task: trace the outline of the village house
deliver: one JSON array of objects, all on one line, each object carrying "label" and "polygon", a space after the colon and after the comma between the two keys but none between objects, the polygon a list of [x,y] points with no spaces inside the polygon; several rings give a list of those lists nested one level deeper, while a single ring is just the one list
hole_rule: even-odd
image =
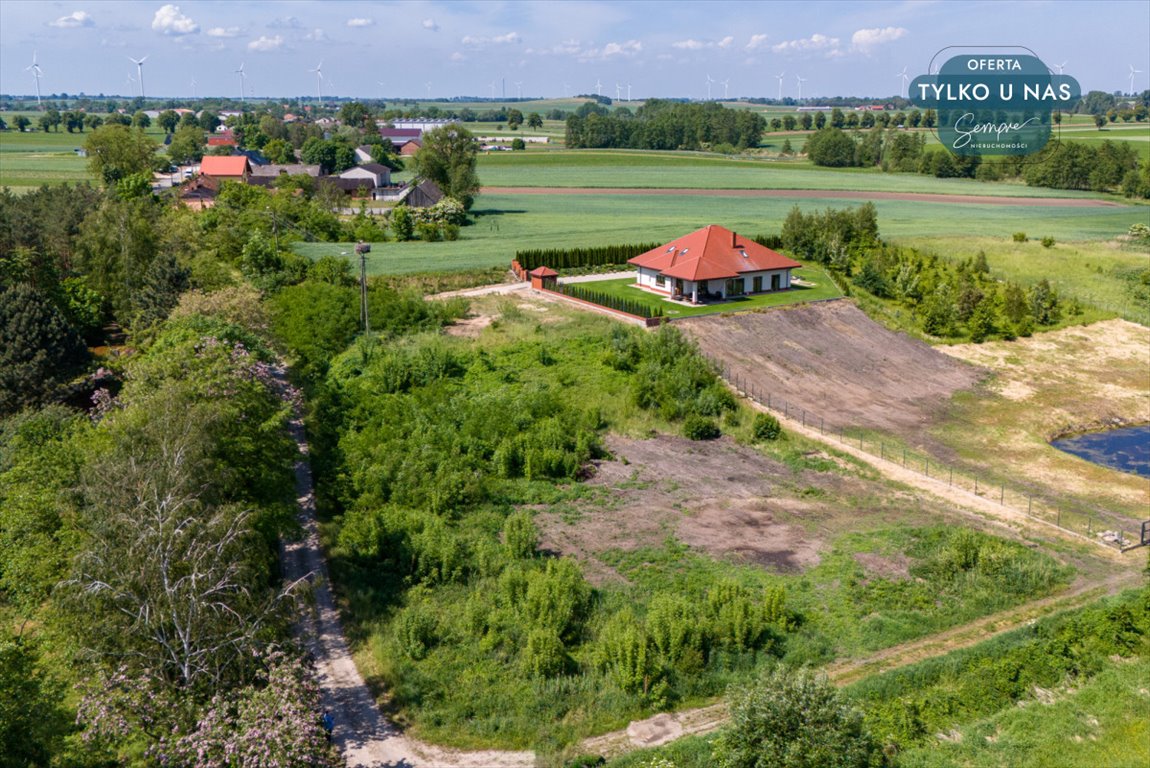
[{"label": "village house", "polygon": [[717,225],[710,225],[628,260],[638,271],[637,285],[642,289],[676,299],[687,299],[694,303],[737,296],[789,289],[791,285],[791,270],[800,267],[799,263],[732,231]]},{"label": "village house", "polygon": [[248,158],[242,155],[232,156],[224,156],[204,155],[200,165],[200,173],[217,181],[231,180],[246,183],[252,174],[252,168]]}]

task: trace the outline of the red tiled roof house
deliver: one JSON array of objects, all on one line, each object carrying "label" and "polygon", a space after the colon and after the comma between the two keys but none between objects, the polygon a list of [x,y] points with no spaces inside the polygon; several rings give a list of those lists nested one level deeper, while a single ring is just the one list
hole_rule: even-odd
[{"label": "red tiled roof house", "polygon": [[792,270],[801,264],[719,225],[710,225],[628,260],[638,271],[637,285],[642,289],[674,298],[685,298],[697,303],[706,299],[725,299],[732,296],[790,289]]},{"label": "red tiled roof house", "polygon": [[231,156],[221,156],[205,155],[201,161],[200,170],[201,174],[220,180],[233,180],[246,183],[252,172],[250,164],[247,157],[243,155]]}]

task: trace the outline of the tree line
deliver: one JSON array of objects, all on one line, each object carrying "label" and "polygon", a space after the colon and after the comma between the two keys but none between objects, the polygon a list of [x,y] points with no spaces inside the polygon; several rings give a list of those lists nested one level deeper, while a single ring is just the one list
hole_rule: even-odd
[{"label": "tree line", "polygon": [[764,118],[747,110],[728,109],[712,101],[705,104],[650,100],[632,113],[626,107],[604,115],[596,111],[585,116],[573,115],[567,118],[566,145],[572,148],[631,148],[665,150],[695,150],[719,147],[732,147],[739,150],[758,146],[765,126]]},{"label": "tree line", "polygon": [[517,250],[514,259],[525,269],[529,271],[544,266],[556,269],[573,269],[626,264],[628,260],[657,247],[659,243],[641,243],[637,244],[616,244],[604,246],[588,246],[584,247]]},{"label": "tree line", "polygon": [[942,178],[961,177],[990,181],[1018,179],[1032,186],[1120,193],[1128,197],[1150,198],[1150,165],[1141,162],[1130,142],[1105,140],[1096,146],[1073,141],[1055,143],[1037,157],[1002,156],[998,157],[957,156],[940,147],[927,147],[925,134],[876,128],[865,133],[829,127],[818,131],[808,138],[805,151],[814,164],[827,167],[878,167],[887,172],[915,172]]}]

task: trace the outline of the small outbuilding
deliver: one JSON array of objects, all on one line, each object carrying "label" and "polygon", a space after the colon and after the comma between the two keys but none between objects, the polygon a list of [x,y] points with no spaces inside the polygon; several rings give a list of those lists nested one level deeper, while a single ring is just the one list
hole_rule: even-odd
[{"label": "small outbuilding", "polygon": [[542,289],[553,290],[556,284],[558,276],[558,272],[546,266],[540,266],[528,273],[530,280],[532,289]]}]

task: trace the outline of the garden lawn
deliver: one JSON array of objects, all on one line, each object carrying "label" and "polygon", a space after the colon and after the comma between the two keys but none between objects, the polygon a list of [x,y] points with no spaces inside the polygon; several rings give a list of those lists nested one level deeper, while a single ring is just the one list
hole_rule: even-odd
[{"label": "garden lawn", "polygon": [[683,317],[730,312],[753,311],[785,305],[839,297],[843,294],[825,272],[816,266],[809,265],[792,271],[792,275],[808,285],[794,285],[791,290],[736,297],[723,301],[694,306],[684,302],[672,301],[636,287],[633,279],[629,278],[584,282],[577,284],[582,288],[641,303],[654,309],[659,309],[669,318]]}]

